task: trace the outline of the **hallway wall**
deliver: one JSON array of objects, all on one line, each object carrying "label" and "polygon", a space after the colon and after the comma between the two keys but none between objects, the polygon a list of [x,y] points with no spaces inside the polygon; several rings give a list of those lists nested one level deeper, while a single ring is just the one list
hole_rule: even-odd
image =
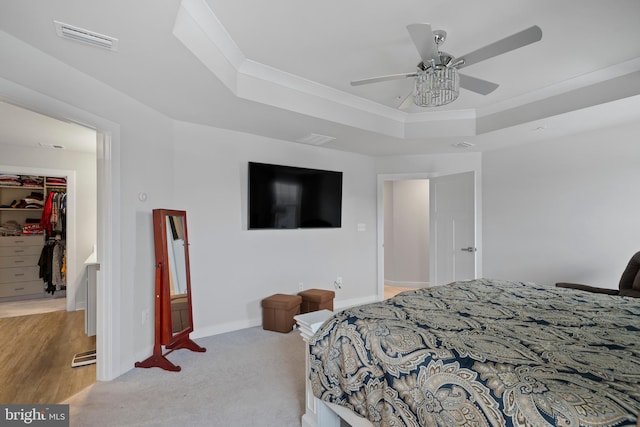
[{"label": "hallway wall", "polygon": [[385,282],[391,285],[421,287],[429,284],[429,240],[430,236],[429,223],[429,180],[425,179],[418,180],[403,180],[385,181],[384,204],[385,219],[384,224],[385,260],[384,259]]}]

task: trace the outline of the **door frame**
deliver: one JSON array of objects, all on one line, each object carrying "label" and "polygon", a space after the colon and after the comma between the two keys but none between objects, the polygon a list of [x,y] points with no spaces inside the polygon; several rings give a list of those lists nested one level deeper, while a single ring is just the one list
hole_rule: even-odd
[{"label": "door frame", "polygon": [[96,380],[101,381],[111,381],[126,371],[121,364],[121,317],[120,308],[121,284],[119,279],[121,270],[120,255],[120,149],[120,125],[82,109],[0,77],[0,99],[13,104],[56,119],[70,122],[95,129],[97,134],[96,148],[97,174],[97,258],[99,265],[97,276],[97,289]]},{"label": "door frame", "polygon": [[[377,299],[380,300],[384,299],[384,259],[385,255],[384,248],[384,185],[385,181],[395,181],[408,180],[429,179],[466,172],[474,172],[474,218],[475,240],[478,250],[476,254],[476,277],[482,277],[482,231],[480,226],[481,222],[481,201],[480,170],[469,168],[459,170],[454,170],[438,172],[421,172],[389,174],[378,174],[377,177]],[[433,254],[430,253],[430,263],[433,262]]]}]

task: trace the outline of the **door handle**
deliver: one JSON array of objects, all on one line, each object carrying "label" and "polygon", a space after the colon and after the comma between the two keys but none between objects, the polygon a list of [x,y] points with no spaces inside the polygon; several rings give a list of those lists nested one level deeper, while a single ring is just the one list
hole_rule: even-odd
[{"label": "door handle", "polygon": [[473,247],[468,247],[464,248],[461,248],[462,251],[472,252],[476,252],[477,250],[477,248]]}]

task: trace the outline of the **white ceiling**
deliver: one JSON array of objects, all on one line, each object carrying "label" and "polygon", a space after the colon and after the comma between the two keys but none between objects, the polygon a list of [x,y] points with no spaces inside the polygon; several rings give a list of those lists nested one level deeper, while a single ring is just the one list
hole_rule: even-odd
[{"label": "white ceiling", "polygon": [[65,150],[96,153],[96,131],[92,129],[73,123],[56,119],[6,102],[0,102],[0,144],[27,146],[51,150]]},{"label": "white ceiling", "polygon": [[[615,5],[599,0],[395,0],[365,0],[306,2],[298,0],[138,0],[134,2],[122,0],[3,0],[0,6],[0,30],[19,39],[175,119],[243,131],[293,141],[312,133],[336,137],[324,147],[376,155],[451,152],[460,151],[451,144],[466,141],[476,145],[469,150],[485,150],[640,119],[640,0],[616,0]],[[403,112],[396,107],[411,92],[411,78],[356,87],[350,86],[350,80],[414,71],[420,59],[405,27],[414,22],[429,22],[434,29],[445,29],[449,35],[441,49],[458,57],[533,25],[542,27],[542,41],[465,68],[464,73],[500,84],[497,90],[486,97],[463,90],[458,100],[448,106],[431,109],[415,107]],[[115,52],[56,37],[54,19],[119,39],[119,47]]]}]

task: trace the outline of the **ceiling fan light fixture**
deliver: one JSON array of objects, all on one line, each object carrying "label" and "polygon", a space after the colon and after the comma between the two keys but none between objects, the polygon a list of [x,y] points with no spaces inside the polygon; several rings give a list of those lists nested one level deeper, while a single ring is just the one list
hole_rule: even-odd
[{"label": "ceiling fan light fixture", "polygon": [[460,85],[458,72],[456,68],[450,67],[443,65],[436,65],[427,68],[426,70],[419,70],[415,79],[415,88],[413,96],[415,104],[422,107],[435,107],[448,104],[456,100],[459,95]]}]

